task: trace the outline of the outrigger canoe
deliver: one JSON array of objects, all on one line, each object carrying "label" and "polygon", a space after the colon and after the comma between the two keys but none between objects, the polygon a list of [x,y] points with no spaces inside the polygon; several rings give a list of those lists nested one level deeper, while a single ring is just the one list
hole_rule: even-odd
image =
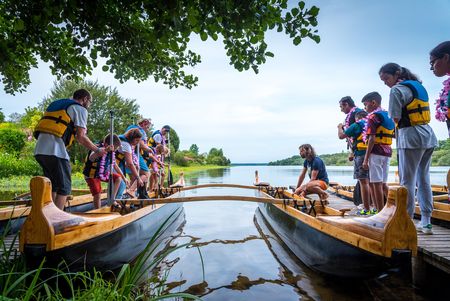
[{"label": "outrigger canoe", "polygon": [[294,202],[290,201],[283,204],[260,203],[258,207],[267,223],[286,245],[301,261],[314,270],[327,274],[340,277],[359,278],[367,278],[376,276],[394,266],[401,266],[410,269],[411,256],[417,254],[417,234],[414,224],[407,214],[406,207],[406,189],[402,187],[390,187],[387,204],[377,215],[366,217],[356,217],[345,214],[345,209],[340,211],[327,206],[323,203],[315,204],[317,201],[302,198],[282,189],[274,189],[270,187],[263,188],[267,196],[297,199]]},{"label": "outrigger canoe", "polygon": [[[29,215],[31,207],[31,200],[29,200],[30,192],[18,197],[23,197],[26,199],[19,199],[11,201],[0,201],[0,206],[4,205],[5,207],[0,208],[0,235],[4,233],[5,229],[8,228],[8,234],[13,234],[18,232],[25,221],[26,217]],[[94,209],[92,194],[89,194],[70,197],[66,203],[64,210],[68,212],[83,212]],[[106,193],[102,193],[101,197],[102,199],[102,206],[106,204]]]},{"label": "outrigger canoe", "polygon": [[31,265],[39,264],[45,256],[50,266],[57,266],[63,259],[71,271],[96,268],[94,269],[102,271],[119,269],[123,264],[130,262],[142,252],[158,229],[164,224],[169,225],[183,213],[182,203],[153,204],[149,202],[136,206],[129,207],[125,212],[113,212],[112,207],[106,207],[81,213],[70,213],[58,209],[51,200],[51,183],[46,177],[34,177],[30,184],[32,196],[32,203],[31,210],[20,232],[20,250]]}]

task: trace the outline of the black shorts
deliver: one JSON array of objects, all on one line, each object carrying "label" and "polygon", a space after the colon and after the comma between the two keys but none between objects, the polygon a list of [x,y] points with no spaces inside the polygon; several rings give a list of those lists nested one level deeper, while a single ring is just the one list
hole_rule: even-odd
[{"label": "black shorts", "polygon": [[55,192],[59,195],[69,195],[71,192],[71,166],[69,161],[55,156],[47,155],[35,155],[35,158],[42,168],[44,173],[45,177],[49,178],[52,184],[52,192]]}]

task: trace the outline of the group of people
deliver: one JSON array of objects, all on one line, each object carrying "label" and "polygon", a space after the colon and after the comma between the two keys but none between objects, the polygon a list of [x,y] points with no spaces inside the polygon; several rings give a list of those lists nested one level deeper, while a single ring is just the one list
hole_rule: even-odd
[{"label": "group of people", "polygon": [[[49,178],[52,184],[52,197],[55,205],[62,210],[71,191],[71,167],[67,150],[75,140],[89,150],[84,163],[83,174],[93,196],[95,208],[101,208],[101,182],[108,182],[111,174],[114,187],[112,194],[113,199],[121,199],[127,190],[128,197],[148,198],[147,189],[153,190],[164,182],[164,158],[169,155],[169,138],[170,126],[166,125],[159,130],[154,131],[149,138],[148,133],[152,126],[151,119],[143,118],[136,124],[130,125],[122,135],[108,134],[100,143],[93,143],[86,134],[88,114],[87,110],[92,102],[92,95],[85,88],[75,91],[72,98],[56,100],[49,105],[35,129],[34,133],[37,140],[35,151],[35,158],[42,168],[45,176]],[[117,202],[114,206],[120,206]]]},{"label": "group of people", "polygon": [[[433,151],[437,144],[437,138],[429,124],[431,117],[428,93],[419,78],[408,69],[395,63],[387,63],[381,67],[378,73],[380,78],[390,89],[389,102],[387,111],[382,108],[382,96],[377,92],[368,93],[362,99],[364,110],[357,107],[350,96],[343,97],[339,102],[340,108],[346,115],[345,122],[338,125],[338,137],[346,140],[351,150],[349,159],[354,165],[354,177],[360,184],[363,208],[358,213],[362,215],[376,214],[383,208],[388,192],[387,182],[393,139],[396,139],[400,184],[408,189],[407,204],[408,213],[413,219],[416,197],[420,206],[421,220],[417,227],[418,231],[428,234],[432,234],[431,216],[433,208],[433,202],[429,171]],[[305,158],[304,167],[299,177],[296,194],[317,193],[322,199],[327,197],[325,190],[328,183],[325,165],[315,154],[313,148],[308,144],[300,146],[300,155]],[[429,54],[430,69],[438,78],[450,74],[450,41],[446,41],[435,47]],[[444,81],[444,86],[436,103],[436,120],[445,121],[450,135],[450,99],[449,94],[450,78]],[[305,175],[309,169],[311,181],[302,185]]]}]

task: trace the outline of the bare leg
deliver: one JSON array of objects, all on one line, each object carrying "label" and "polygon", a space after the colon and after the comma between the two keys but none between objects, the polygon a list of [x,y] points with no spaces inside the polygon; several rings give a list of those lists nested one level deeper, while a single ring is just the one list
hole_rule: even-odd
[{"label": "bare leg", "polygon": [[97,194],[93,196],[93,198],[94,208],[97,209],[101,207],[101,194]]},{"label": "bare leg", "polygon": [[56,197],[54,199],[55,204],[59,209],[64,210],[64,207],[66,203],[67,195],[62,195],[56,194]]},{"label": "bare leg", "polygon": [[370,203],[371,195],[370,197],[371,192],[370,189],[369,180],[367,179],[359,179],[358,181],[360,182],[361,194],[362,200],[364,207],[365,210],[368,211],[370,210]]},{"label": "bare leg", "polygon": [[375,183],[370,183],[373,193],[374,198],[373,201],[377,210],[380,211],[383,209],[384,205],[384,199],[383,184],[382,182],[379,182]]},{"label": "bare leg", "polygon": [[328,194],[323,190],[322,189],[319,185],[315,184],[310,184],[309,182],[306,186],[306,192],[307,194],[311,193],[315,193],[319,195],[320,199],[324,200],[328,198]]}]

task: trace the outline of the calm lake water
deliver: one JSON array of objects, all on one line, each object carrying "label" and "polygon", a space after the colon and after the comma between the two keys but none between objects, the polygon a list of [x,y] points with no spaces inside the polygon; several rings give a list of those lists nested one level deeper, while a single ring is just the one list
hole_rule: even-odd
[{"label": "calm lake water", "polygon": [[[386,274],[368,281],[342,280],[323,276],[309,269],[292,254],[274,234],[270,232],[259,214],[256,203],[244,202],[228,202],[219,200],[212,202],[184,203],[185,221],[171,240],[171,245],[175,246],[185,243],[195,243],[192,247],[179,249],[166,258],[164,266],[170,267],[167,282],[172,292],[188,292],[201,296],[203,300],[428,300],[427,296],[413,288],[411,284],[401,279],[394,274]],[[251,185],[254,180],[254,171],[259,170],[260,181],[270,182],[272,186],[287,186],[296,184],[300,168],[291,166],[236,166],[229,168],[201,172],[188,179],[188,185],[211,183],[229,183]],[[254,195],[253,191],[239,189],[209,188],[186,192],[186,195]],[[330,180],[346,184],[353,184],[352,167],[327,167]],[[433,168],[431,175],[433,184],[444,184],[447,168]],[[394,181],[394,171],[388,181]]]}]

